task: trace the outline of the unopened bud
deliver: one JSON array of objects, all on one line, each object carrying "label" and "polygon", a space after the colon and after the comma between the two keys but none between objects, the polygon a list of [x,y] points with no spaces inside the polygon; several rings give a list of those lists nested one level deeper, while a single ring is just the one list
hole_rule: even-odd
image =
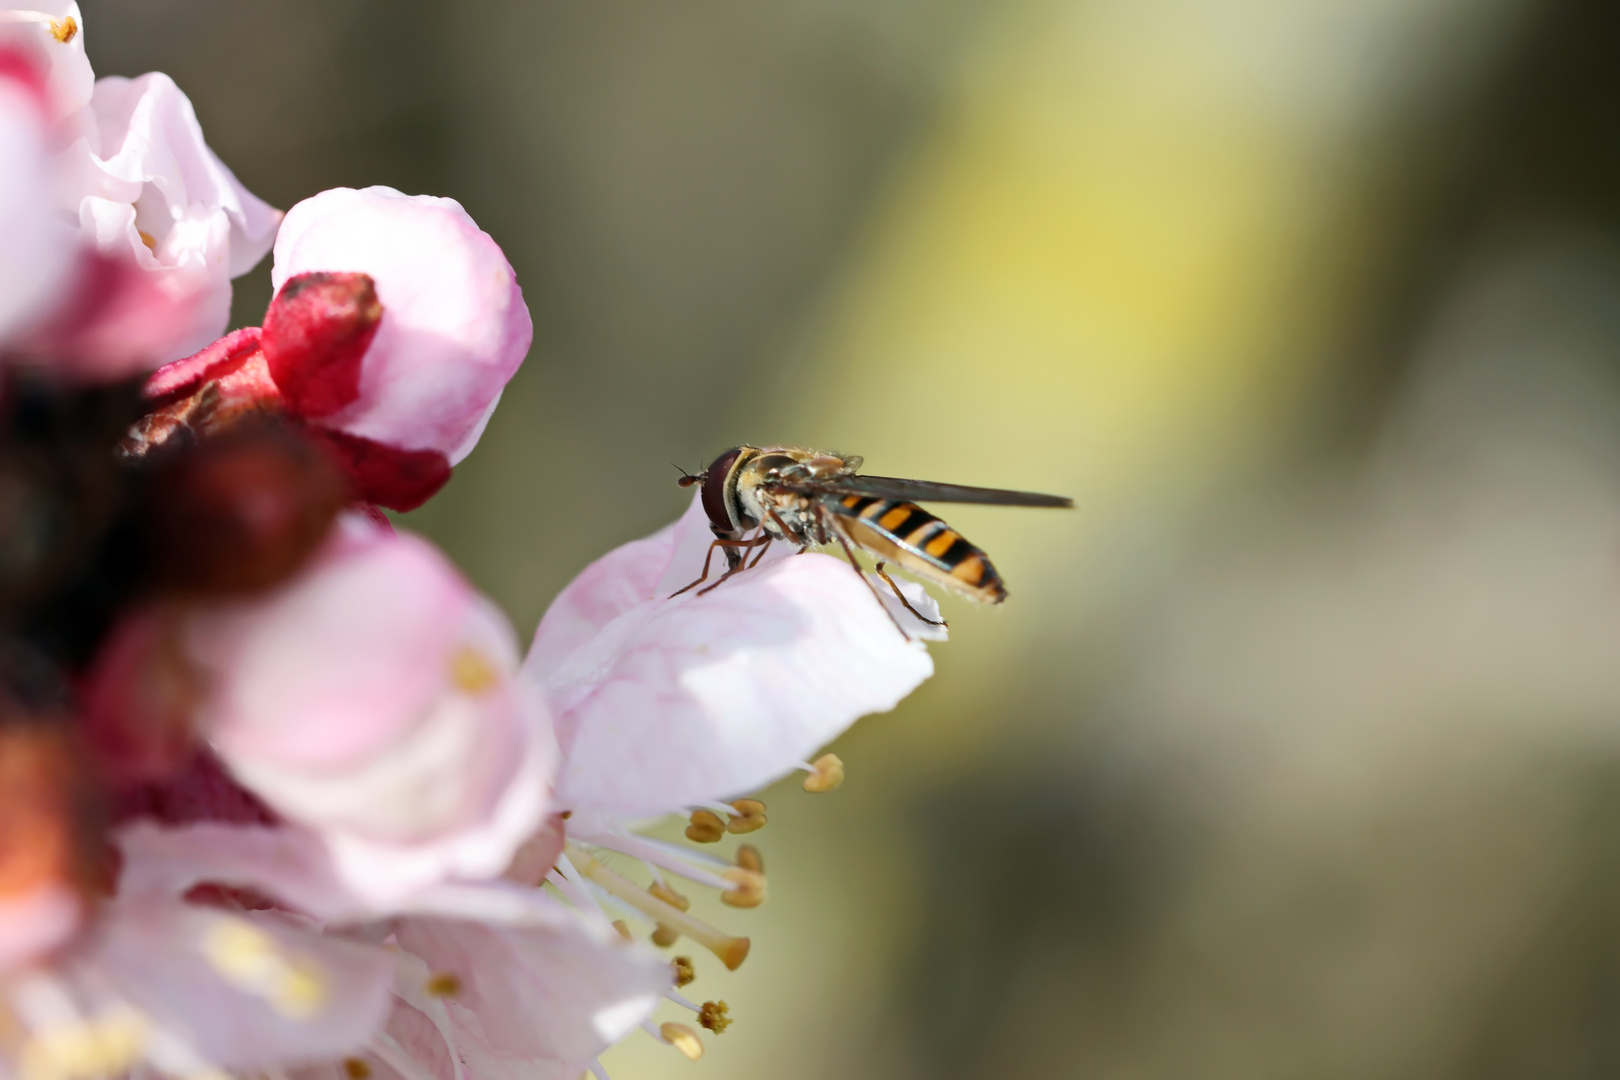
[{"label": "unopened bud", "polygon": [[716,843],[725,835],[725,825],[716,813],[706,810],[696,810],[691,815],[684,836],[696,843]]}]

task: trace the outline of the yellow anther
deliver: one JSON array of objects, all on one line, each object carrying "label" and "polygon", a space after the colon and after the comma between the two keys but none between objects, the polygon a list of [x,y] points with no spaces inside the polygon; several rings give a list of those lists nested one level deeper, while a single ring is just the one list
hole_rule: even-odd
[{"label": "yellow anther", "polygon": [[662,948],[667,948],[679,941],[680,935],[678,931],[660,922],[648,939],[656,946]]},{"label": "yellow anther", "polygon": [[50,32],[57,42],[64,44],[68,43],[76,36],[78,29],[76,21],[71,15],[58,19],[52,18],[49,23]]},{"label": "yellow anther", "polygon": [[157,241],[151,234],[138,230],[138,234],[139,238],[146,247],[155,254],[157,247]]},{"label": "yellow anther", "polygon": [[342,1064],[346,1076],[353,1080],[368,1080],[373,1071],[369,1063],[360,1058],[350,1057],[344,1059]]},{"label": "yellow anther", "polygon": [[672,964],[674,971],[674,983],[676,987],[684,987],[695,980],[695,970],[691,957],[677,956],[673,958]]},{"label": "yellow anther", "polygon": [[679,893],[665,883],[656,881],[647,888],[648,893],[683,912],[690,910],[690,899]]},{"label": "yellow anther", "polygon": [[754,908],[765,902],[767,896],[766,879],[763,874],[741,867],[737,867],[723,872],[721,876],[738,887],[723,891],[720,895],[722,902],[732,907],[747,908]]},{"label": "yellow anther", "polygon": [[699,1025],[716,1034],[722,1034],[733,1022],[729,1016],[729,1007],[725,1001],[707,1001],[702,1004],[698,1016]]},{"label": "yellow anther", "polygon": [[736,850],[736,863],[739,867],[763,874],[765,870],[764,860],[758,848],[750,844],[741,844]]},{"label": "yellow anther", "polygon": [[696,1032],[686,1025],[672,1022],[666,1022],[660,1026],[659,1031],[665,1041],[673,1045],[689,1060],[695,1061],[703,1057],[704,1047]]},{"label": "yellow anther", "polygon": [[806,776],[802,786],[805,791],[815,793],[829,792],[837,789],[844,781],[844,764],[836,754],[829,753],[823,755],[811,764],[814,771]]},{"label": "yellow anther", "polygon": [[19,1072],[23,1080],[74,1080],[121,1075],[139,1060],[146,1043],[148,1028],[143,1016],[128,1009],[120,1009],[89,1021],[44,1029],[34,1034],[21,1048],[18,1060]]},{"label": "yellow anther", "polygon": [[451,681],[459,689],[472,696],[480,696],[494,687],[500,680],[499,672],[493,664],[480,652],[468,645],[461,645],[452,653],[449,664]]},{"label": "yellow anther", "polygon": [[431,996],[443,998],[450,998],[459,994],[462,989],[462,981],[455,975],[447,971],[433,974],[426,982],[425,989]]},{"label": "yellow anther", "polygon": [[685,834],[688,839],[697,843],[716,843],[725,835],[726,827],[717,814],[707,810],[697,810],[691,814]]},{"label": "yellow anther", "polygon": [[565,849],[569,857],[581,874],[629,906],[672,928],[713,952],[729,970],[736,970],[749,954],[750,942],[748,938],[725,935],[710,925],[652,896],[598,861],[585,850],[571,843]]},{"label": "yellow anther", "polygon": [[221,920],[210,928],[203,941],[203,953],[217,970],[239,988],[263,997],[285,1016],[302,1019],[314,1015],[326,1001],[327,986],[320,972],[304,958],[285,952],[273,938],[242,920]]},{"label": "yellow anther", "polygon": [[631,931],[627,923],[623,920],[614,920],[612,923],[613,928],[618,932],[620,936],[626,940],[633,940]]},{"label": "yellow anther", "polygon": [[740,799],[730,803],[736,812],[730,819],[727,825],[727,831],[733,834],[743,834],[750,833],[764,827],[767,821],[764,811],[766,806],[762,801],[754,799]]}]

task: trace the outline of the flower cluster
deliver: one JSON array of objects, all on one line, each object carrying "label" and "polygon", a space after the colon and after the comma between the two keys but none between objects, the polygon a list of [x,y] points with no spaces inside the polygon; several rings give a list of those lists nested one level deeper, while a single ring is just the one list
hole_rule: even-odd
[{"label": "flower cluster", "polygon": [[[0,565],[0,1076],[62,1080],[154,1073],[454,1080],[579,1075],[610,1044],[639,1026],[693,1058],[730,1021],[725,1003],[683,997],[701,963],[656,952],[687,939],[735,969],[749,942],[695,918],[681,889],[710,888],[730,907],[756,907],[767,895],[762,855],[748,843],[723,858],[701,846],[764,826],[765,806],[747,794],[798,769],[811,792],[837,787],[844,767],[817,749],[861,715],[890,708],[932,672],[928,655],[847,565],[823,554],[768,558],[715,589],[689,593],[712,538],[699,500],[671,527],[608,553],[562,591],[525,652],[508,620],[427,541],[395,530],[379,508],[412,509],[434,494],[473,447],[531,342],[529,312],[501,248],[453,201],[376,188],[318,193],[282,215],[249,193],[207,147],[189,101],[166,75],[95,79],[85,57],[83,16],[72,2],[33,0],[0,10]],[[260,325],[225,334],[232,279],[273,250],[275,295]],[[690,844],[669,844],[636,831],[640,821],[681,814]],[[691,1011],[691,1023],[651,1020],[666,1001]],[[916,589],[910,603],[931,618],[938,610]]]}]

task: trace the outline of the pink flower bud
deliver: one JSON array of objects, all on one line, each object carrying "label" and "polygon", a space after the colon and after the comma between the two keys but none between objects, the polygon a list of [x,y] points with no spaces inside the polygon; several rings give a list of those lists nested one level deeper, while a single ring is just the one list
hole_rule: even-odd
[{"label": "pink flower bud", "polygon": [[[505,385],[525,357],[533,334],[530,317],[512,270],[497,244],[452,199],[405,195],[384,186],[364,189],[332,189],[297,204],[288,214],[276,241],[272,279],[278,290],[306,273],[370,275],[383,313],[356,371],[352,357],[337,358],[322,351],[288,347],[278,356],[271,343],[282,327],[297,328],[298,318],[281,323],[276,308],[295,302],[282,290],[266,323],[266,348],[275,378],[294,410],[343,436],[402,451],[437,453],[451,466],[470,453]],[[319,369],[336,362],[339,370],[329,374]]]}]

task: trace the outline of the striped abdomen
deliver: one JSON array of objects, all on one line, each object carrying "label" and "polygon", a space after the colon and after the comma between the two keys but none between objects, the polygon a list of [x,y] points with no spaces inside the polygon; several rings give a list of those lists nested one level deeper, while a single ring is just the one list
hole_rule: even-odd
[{"label": "striped abdomen", "polygon": [[914,504],[866,496],[850,495],[826,500],[835,524],[852,543],[884,560],[891,561],[916,576],[947,586],[981,602],[1000,603],[1007,595],[1002,579],[984,553],[941,520]]}]

